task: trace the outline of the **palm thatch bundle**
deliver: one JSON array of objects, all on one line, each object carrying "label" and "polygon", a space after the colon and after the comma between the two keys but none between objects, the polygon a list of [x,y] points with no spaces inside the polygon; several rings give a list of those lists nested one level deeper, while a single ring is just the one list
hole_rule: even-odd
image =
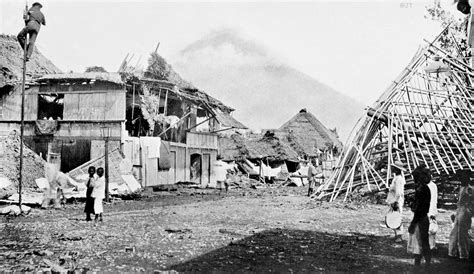
[{"label": "palm thatch bundle", "polygon": [[354,189],[364,186],[371,190],[380,190],[387,187],[392,176],[390,165],[397,160],[406,164],[407,170],[404,174],[408,183],[412,180],[410,174],[418,165],[424,164],[431,170],[435,178],[442,176],[449,177],[461,169],[473,169],[474,129],[473,122],[474,104],[473,88],[474,70],[463,59],[460,51],[455,56],[444,51],[439,46],[439,38],[420,49],[400,75],[367,111],[367,115],[361,118],[354,128],[337,165],[336,169],[326,183],[319,187],[313,197],[334,199],[345,192],[344,201]]}]

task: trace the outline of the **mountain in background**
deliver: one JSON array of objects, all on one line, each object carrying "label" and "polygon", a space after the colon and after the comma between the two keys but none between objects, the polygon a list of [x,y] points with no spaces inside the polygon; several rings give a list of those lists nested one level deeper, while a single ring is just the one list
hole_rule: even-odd
[{"label": "mountain in background", "polygon": [[259,130],[263,129],[278,128],[301,109],[305,108],[312,113],[328,128],[336,128],[341,140],[345,141],[351,130],[362,113],[364,107],[356,101],[309,76],[293,68],[278,61],[263,47],[250,40],[245,39],[235,31],[226,29],[211,33],[183,49],[173,66],[183,77],[226,104],[236,109],[233,116],[252,129]]}]

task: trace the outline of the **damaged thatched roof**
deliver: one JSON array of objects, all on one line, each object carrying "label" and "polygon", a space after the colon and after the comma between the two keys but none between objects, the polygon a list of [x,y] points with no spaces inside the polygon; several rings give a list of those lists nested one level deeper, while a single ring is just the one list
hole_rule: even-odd
[{"label": "damaged thatched roof", "polygon": [[294,150],[286,143],[278,138],[271,132],[267,132],[264,136],[256,135],[246,138],[239,134],[234,134],[230,136],[219,136],[219,147],[220,153],[224,160],[238,160],[246,158],[250,159],[265,158],[269,160],[281,161],[283,160],[294,161],[298,161],[298,153]]},{"label": "damaged thatched roof", "polygon": [[[153,52],[148,61],[149,65],[147,69],[143,74],[143,76],[138,78],[150,85],[165,86],[177,95],[197,103],[207,105],[214,109],[216,108],[226,113],[234,112],[234,109],[224,104],[220,101],[212,97],[205,92],[199,89],[181,77],[173,68],[170,64],[168,64],[164,58],[156,52]],[[240,128],[246,128],[245,126],[239,125]],[[176,89],[172,86],[179,87]]]},{"label": "damaged thatched roof", "polygon": [[[233,111],[234,109],[227,106],[217,99],[209,95],[203,91],[199,90],[195,88],[194,89],[186,88],[182,87],[175,83],[169,81],[159,80],[148,78],[142,78],[141,81],[145,83],[150,87],[153,88],[155,85],[160,88],[167,87],[169,91],[173,92],[179,97],[192,101],[198,104],[202,103],[210,107],[219,109],[224,112],[229,113]],[[179,88],[173,88],[173,86],[177,86]]]},{"label": "damaged thatched roof", "polygon": [[227,127],[237,129],[248,129],[248,128],[229,114],[225,112],[223,112],[219,110],[215,110],[214,113],[217,120],[223,127]]},{"label": "damaged thatched roof", "polygon": [[[16,37],[9,35],[0,34],[0,88],[7,86],[13,86],[20,83],[22,78],[23,52],[17,41]],[[61,71],[49,60],[40,53],[36,47],[35,48],[34,52],[27,65],[27,79],[37,78],[45,74],[60,73]]]},{"label": "damaged thatched roof", "polygon": [[67,80],[101,81],[114,83],[119,85],[124,84],[119,73],[97,72],[89,72],[85,73],[65,73],[51,74],[47,74],[36,80],[39,82],[49,81],[52,82],[57,82]]},{"label": "damaged thatched roof", "polygon": [[303,150],[304,154],[311,155],[315,154],[315,149],[323,150],[327,148],[336,147],[341,148],[342,144],[335,132],[327,128],[312,114],[305,109],[303,109],[287,122],[280,127],[276,133],[279,137],[283,139],[286,137],[287,141],[297,150]]}]

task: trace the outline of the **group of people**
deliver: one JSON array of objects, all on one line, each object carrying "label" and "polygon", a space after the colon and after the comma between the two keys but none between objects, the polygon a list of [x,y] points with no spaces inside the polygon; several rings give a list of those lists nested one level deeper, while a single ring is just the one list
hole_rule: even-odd
[{"label": "group of people", "polygon": [[[431,180],[431,175],[430,170],[423,164],[413,170],[412,175],[415,185],[415,197],[411,207],[414,214],[413,218],[408,228],[409,235],[407,247],[407,251],[415,256],[415,266],[419,266],[423,257],[428,267],[431,262],[432,252],[436,247],[436,232],[438,227],[436,219],[438,214],[437,205],[438,190],[436,185]],[[461,189],[455,217],[453,219],[453,227],[449,241],[449,256],[454,257],[458,257],[463,260],[469,259],[469,243],[470,245],[469,231],[474,210],[473,208],[474,202],[473,188],[470,184],[468,175],[468,180],[461,181]],[[404,193],[405,179],[403,174],[406,170],[402,162],[396,160],[391,166],[391,170],[395,174],[390,186],[386,201],[390,206],[390,211],[399,211],[400,217],[403,210],[404,200]],[[401,238],[403,229],[401,222],[399,227],[393,228],[395,233],[395,240],[401,242]]]},{"label": "group of people", "polygon": [[104,168],[100,167],[96,169],[94,166],[90,166],[88,169],[89,178],[86,184],[86,201],[85,205],[86,221],[92,221],[91,215],[95,215],[95,221],[103,221],[103,216],[102,218],[103,210],[103,200],[105,197],[105,185]]}]

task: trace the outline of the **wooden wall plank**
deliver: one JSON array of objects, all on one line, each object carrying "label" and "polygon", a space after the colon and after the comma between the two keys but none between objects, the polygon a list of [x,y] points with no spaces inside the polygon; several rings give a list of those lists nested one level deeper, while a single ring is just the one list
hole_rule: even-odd
[{"label": "wooden wall plank", "polygon": [[79,94],[65,94],[64,99],[64,103],[63,120],[73,120],[77,119],[80,115],[80,111]]}]

